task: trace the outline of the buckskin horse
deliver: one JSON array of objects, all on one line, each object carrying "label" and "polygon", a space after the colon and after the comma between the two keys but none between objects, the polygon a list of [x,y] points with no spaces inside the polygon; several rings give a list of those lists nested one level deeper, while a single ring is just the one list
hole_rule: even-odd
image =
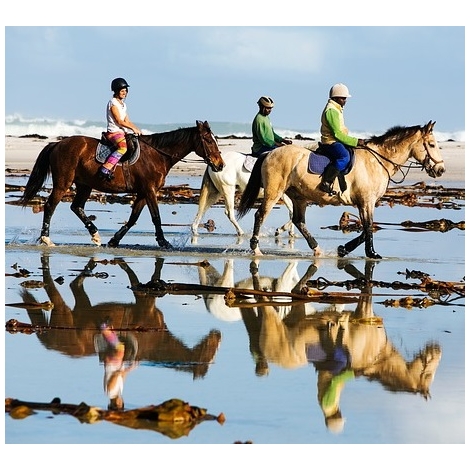
[{"label": "buckskin horse", "polygon": [[125,162],[117,167],[112,181],[102,181],[97,174],[101,164],[95,157],[99,140],[91,137],[83,136],[72,136],[49,144],[39,153],[19,203],[25,206],[34,198],[43,185],[47,177],[51,174],[53,186],[52,191],[45,204],[41,234],[39,240],[42,245],[55,246],[49,236],[51,219],[58,204],[74,182],[77,190],[71,205],[71,210],[76,214],[86,227],[94,244],[101,246],[101,238],[97,228],[83,210],[93,188],[108,193],[132,193],[136,195],[128,222],[107,242],[109,247],[117,247],[124,236],[137,221],[144,207],[148,206],[155,229],[156,241],[161,248],[169,249],[173,246],[166,240],[162,229],[157,197],[171,168],[188,154],[193,151],[199,156],[215,171],[223,170],[224,163],[215,138],[207,121],[196,121],[196,126],[160,133],[139,136],[140,152],[139,158],[130,166]]},{"label": "buckskin horse", "polygon": [[294,145],[280,147],[270,152],[264,160],[259,159],[255,164],[248,183],[239,203],[237,217],[241,218],[254,206],[260,187],[264,187],[264,196],[260,206],[254,216],[254,226],[250,246],[255,255],[262,255],[259,245],[259,231],[264,221],[274,205],[285,192],[293,202],[293,223],[301,233],[316,256],[320,254],[318,243],[308,230],[305,223],[305,214],[308,204],[313,203],[320,206],[331,205],[350,205],[358,208],[362,231],[359,236],[337,248],[338,257],[344,257],[365,241],[365,253],[367,258],[378,259],[382,258],[373,248],[373,232],[374,210],[377,203],[386,191],[395,174],[399,171],[406,177],[403,167],[410,168],[413,162],[406,162],[413,157],[431,178],[440,177],[445,171],[445,166],[433,133],[435,122],[429,121],[427,125],[410,127],[396,126],[380,136],[373,136],[366,141],[366,146],[355,149],[355,163],[351,170],[345,177],[347,187],[340,190],[335,182],[336,195],[329,195],[318,188],[322,175],[309,172],[308,165],[311,150]]}]

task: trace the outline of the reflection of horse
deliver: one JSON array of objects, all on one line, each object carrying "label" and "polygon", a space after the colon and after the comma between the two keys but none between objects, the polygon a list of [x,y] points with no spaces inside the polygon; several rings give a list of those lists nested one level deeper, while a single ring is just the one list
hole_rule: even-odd
[{"label": "reflection of horse", "polygon": [[[243,317],[250,336],[250,348],[256,360],[256,375],[267,375],[269,362],[284,368],[298,368],[313,362],[318,373],[318,400],[325,417],[326,424],[332,430],[341,430],[344,423],[339,406],[341,392],[346,382],[352,378],[362,376],[381,383],[385,389],[394,392],[407,392],[421,395],[427,399],[430,395],[429,390],[441,358],[441,347],[434,343],[426,344],[422,350],[416,353],[412,361],[407,361],[387,338],[385,329],[374,315],[371,288],[367,283],[362,291],[358,301],[357,308],[353,311],[335,307],[310,315],[305,314],[303,302],[294,304],[289,315],[281,319],[273,306],[267,305],[245,310],[252,310],[251,315]],[[347,263],[342,267],[352,276],[372,280],[373,261],[368,260],[364,276],[353,266]],[[256,285],[256,270],[253,270],[254,284]]]},{"label": "reflection of horse", "polygon": [[[225,213],[228,218],[235,228],[238,236],[242,236],[244,232],[238,223],[235,216],[235,198],[237,189],[242,192],[247,185],[251,172],[245,168],[244,163],[247,156],[240,152],[229,151],[222,156],[225,164],[224,169],[218,172],[214,172],[209,166],[203,176],[200,193],[198,211],[191,227],[193,235],[197,235],[199,224],[207,210],[223,196],[225,207]],[[289,221],[281,227],[276,230],[276,236],[288,230],[290,236],[294,236],[294,232],[292,222],[292,205],[290,200],[287,195],[282,195],[281,197],[289,211]],[[259,193],[262,194],[262,188]]]},{"label": "reflection of horse", "polygon": [[[202,264],[198,267],[200,283],[203,285],[229,288],[234,287],[242,289],[254,289],[253,278],[249,277],[235,282],[234,275],[234,262],[233,258],[225,259],[223,272],[221,275],[215,267],[210,264]],[[292,292],[302,282],[297,270],[298,261],[290,261],[286,266],[284,270],[279,277],[262,276],[258,276],[256,281],[257,285],[256,289],[272,292]],[[203,294],[206,310],[220,320],[229,322],[241,320],[243,315],[242,309],[235,307],[230,307],[225,303],[224,296],[219,294]],[[278,306],[276,310],[278,315],[282,318],[289,312],[290,306]]]},{"label": "reflection of horse", "polygon": [[429,122],[426,126],[402,127],[394,127],[381,136],[375,136],[368,140],[366,147],[356,149],[355,163],[350,173],[345,176],[347,188],[331,196],[319,190],[320,176],[309,172],[308,165],[310,150],[293,145],[280,147],[270,152],[264,160],[259,159],[254,167],[248,184],[242,195],[238,209],[238,216],[242,217],[252,208],[258,197],[259,187],[264,187],[264,196],[261,204],[254,217],[254,226],[250,246],[256,255],[262,254],[259,248],[259,231],[265,219],[279,198],[285,193],[291,198],[293,205],[293,223],[302,234],[315,254],[319,254],[318,243],[308,230],[305,223],[305,213],[309,202],[321,205],[351,205],[358,208],[362,229],[361,235],[338,248],[338,256],[343,257],[365,242],[365,255],[370,258],[382,258],[373,248],[373,217],[376,204],[384,194],[392,178],[412,156],[426,171],[431,178],[441,176],[445,169],[433,132],[434,122]]},{"label": "reflection of horse", "polygon": [[[92,306],[84,288],[84,281],[90,275],[80,274],[71,282],[70,287],[76,304],[72,309],[65,303],[52,278],[49,267],[49,256],[42,256],[43,279],[44,288],[54,306],[48,319],[41,310],[27,309],[32,324],[45,327],[37,337],[46,348],[57,350],[71,357],[91,356],[95,354],[95,336],[100,330],[100,325],[105,321],[124,337],[130,329],[138,344],[133,360],[167,364],[175,369],[192,373],[195,378],[204,377],[217,352],[221,339],[221,333],[216,330],[210,331],[198,344],[191,348],[172,335],[165,323],[163,313],[155,305],[155,297],[139,292],[134,292],[135,303],[115,302],[103,302]],[[124,261],[119,260],[118,264],[126,273],[132,286],[139,284],[135,274]],[[160,279],[160,275],[163,259],[157,258],[153,279]],[[25,289],[22,293],[24,303],[36,302],[34,295]],[[86,272],[95,266],[96,262],[92,260],[88,263]]]},{"label": "reflection of horse", "polygon": [[93,188],[108,193],[135,193],[136,196],[128,222],[108,241],[108,246],[116,247],[127,232],[137,221],[143,209],[147,203],[155,229],[156,241],[160,247],[171,248],[171,244],[165,239],[161,226],[161,221],[157,199],[158,192],[164,185],[166,176],[172,167],[192,151],[201,157],[215,171],[220,171],[223,167],[223,161],[215,139],[207,122],[198,121],[195,127],[138,137],[141,149],[139,159],[132,165],[123,164],[116,169],[114,178],[111,182],[101,180],[97,174],[101,164],[94,158],[99,141],[93,138],[84,136],[72,136],[57,142],[49,143],[39,154],[20,201],[25,206],[31,201],[42,187],[48,175],[52,173],[53,189],[45,204],[40,242],[50,246],[54,245],[49,237],[50,224],[54,211],[64,195],[75,182],[76,194],[71,205],[71,209],[83,223],[91,235],[93,244],[101,245],[101,239],[97,228],[86,214],[84,208]]}]

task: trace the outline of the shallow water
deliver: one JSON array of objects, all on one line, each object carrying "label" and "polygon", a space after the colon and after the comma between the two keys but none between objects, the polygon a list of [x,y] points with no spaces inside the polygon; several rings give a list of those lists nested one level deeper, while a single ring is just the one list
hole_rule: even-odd
[{"label": "shallow water", "polygon": [[[241,220],[247,235],[238,239],[219,205],[204,215],[216,222],[216,230],[209,234],[202,229],[197,240],[190,236],[189,225],[197,209],[191,205],[161,205],[161,213],[168,239],[176,249],[169,253],[156,248],[149,213],[144,211],[137,226],[128,233],[119,249],[89,246],[89,237],[66,204],[60,204],[52,222],[51,237],[57,244],[55,248],[36,247],[42,216],[14,206],[6,205],[5,294],[5,318],[45,326],[31,334],[5,332],[5,397],[48,403],[56,396],[68,404],[84,403],[106,409],[109,401],[103,389],[104,367],[97,338],[100,323],[106,320],[125,332],[131,362],[136,361],[124,382],[123,399],[128,410],[179,398],[214,415],[224,414],[226,422],[205,421],[173,438],[158,429],[133,429],[104,421],[85,425],[73,417],[41,411],[22,420],[5,416],[5,443],[100,443],[223,444],[251,441],[255,444],[372,444],[465,443],[465,337],[464,298],[449,297],[450,302],[411,308],[387,306],[386,301],[408,296],[421,300],[429,295],[415,287],[421,281],[406,276],[407,271],[421,271],[437,281],[460,282],[465,276],[464,231],[456,229],[443,233],[404,230],[398,225],[405,220],[422,221],[445,218],[456,222],[464,220],[464,211],[396,207],[377,207],[375,221],[391,223],[375,234],[375,248],[384,258],[376,262],[365,261],[362,245],[347,258],[337,259],[336,247],[355,236],[324,228],[337,224],[342,212],[353,208],[307,208],[307,222],[324,251],[324,256],[314,261],[303,239],[274,241],[274,228],[285,222],[286,210],[278,207],[269,217],[259,244],[266,254],[257,264],[261,284],[267,289],[288,293],[304,274],[312,281],[329,281],[323,292],[348,293],[336,306],[318,297],[307,303],[269,307],[227,307],[222,295],[167,294],[162,297],[136,294],[130,285],[149,282],[154,274],[167,283],[253,286],[253,267],[249,247],[252,214]],[[95,214],[104,244],[129,215],[129,206],[88,203],[87,212]],[[341,288],[356,275],[383,282],[362,296],[359,288]],[[9,275],[24,269],[30,272],[27,280],[46,280],[48,287],[24,288],[20,284],[27,279]],[[24,308],[7,304],[54,301],[53,310]],[[79,276],[92,258],[96,263],[86,276]],[[414,288],[389,288],[396,281],[410,285]],[[137,324],[152,331],[127,331]],[[379,317],[383,323],[358,319]]]}]

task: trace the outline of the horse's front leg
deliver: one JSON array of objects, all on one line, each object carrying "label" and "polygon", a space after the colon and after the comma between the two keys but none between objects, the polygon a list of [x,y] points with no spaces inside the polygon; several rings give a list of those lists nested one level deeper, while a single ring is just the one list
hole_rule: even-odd
[{"label": "horse's front leg", "polygon": [[161,219],[158,205],[156,195],[152,198],[147,198],[147,202],[153,223],[155,227],[155,234],[156,240],[159,246],[166,249],[172,249],[173,247],[165,238],[161,225]]},{"label": "horse's front leg", "polygon": [[71,204],[70,208],[79,218],[84,224],[88,231],[91,236],[91,240],[95,245],[100,246],[101,244],[101,239],[97,228],[86,214],[84,210],[85,204],[91,193],[92,188],[88,186],[76,185],[76,194]]},{"label": "horse's front leg", "polygon": [[119,229],[109,241],[108,244],[109,247],[117,247],[122,239],[130,229],[130,228],[134,226],[138,219],[142,211],[146,204],[146,200],[142,197],[138,196],[134,202],[132,208],[131,214],[128,221]]},{"label": "horse's front leg", "polygon": [[368,258],[375,259],[380,259],[382,258],[379,254],[375,252],[373,244],[373,220],[372,216],[368,216],[366,211],[362,208],[360,211],[360,217],[363,228],[363,230],[359,236],[345,244],[338,247],[338,256],[343,257],[351,252],[361,244],[365,241],[365,253]]}]

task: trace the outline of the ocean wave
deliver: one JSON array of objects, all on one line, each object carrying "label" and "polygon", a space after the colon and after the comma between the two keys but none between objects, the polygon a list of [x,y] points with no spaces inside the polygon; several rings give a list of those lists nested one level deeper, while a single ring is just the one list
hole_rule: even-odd
[{"label": "ocean wave", "polygon": [[[14,136],[33,135],[35,134],[52,138],[60,136],[83,135],[99,138],[105,129],[105,121],[92,121],[80,119],[72,120],[61,120],[44,117],[26,118],[18,114],[5,116],[5,135]],[[251,123],[225,122],[210,122],[211,127],[215,135],[219,137],[233,136],[239,138],[251,138]],[[142,130],[144,134],[159,133],[192,126],[196,123],[182,122],[180,123],[162,123],[158,124],[136,123]],[[307,129],[276,128],[277,133],[287,138],[294,138],[298,136],[318,141],[320,136],[319,132],[313,132]],[[441,142],[451,140],[465,142],[465,131],[442,132],[435,130],[436,139]],[[380,135],[387,130],[378,131],[357,131],[351,130],[351,134],[361,138],[366,138],[372,135]]]}]

